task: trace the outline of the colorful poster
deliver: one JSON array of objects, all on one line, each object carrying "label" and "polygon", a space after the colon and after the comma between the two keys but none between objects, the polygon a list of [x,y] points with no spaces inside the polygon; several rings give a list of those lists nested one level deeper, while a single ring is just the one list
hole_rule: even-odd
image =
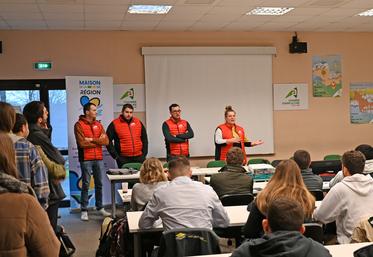
[{"label": "colorful poster", "polygon": [[274,110],[297,110],[308,109],[308,84],[299,84],[295,83],[293,84],[274,84]]},{"label": "colorful poster", "polygon": [[314,56],[313,59],[312,75],[313,91],[313,97],[340,97],[342,94],[342,85],[341,62],[341,55],[333,55],[331,56]]},{"label": "colorful poster", "polygon": [[350,83],[350,113],[351,123],[356,124],[373,123],[373,83]]},{"label": "colorful poster", "polygon": [[[68,76],[66,79],[67,105],[68,117],[68,142],[69,164],[70,194],[71,209],[80,208],[80,197],[82,184],[80,164],[78,160],[78,151],[75,139],[74,130],[74,124],[78,121],[79,115],[83,115],[83,105],[89,102],[96,104],[97,108],[97,119],[101,122],[105,129],[109,125],[113,118],[113,82],[112,77],[73,76]],[[115,166],[114,162],[104,146],[104,162],[105,170],[102,174],[103,184],[103,203],[110,203],[110,184],[106,176],[106,169],[110,168]],[[94,206],[95,201],[93,176],[91,179],[88,195],[89,195],[89,206]]]},{"label": "colorful poster", "polygon": [[132,104],[135,112],[145,112],[145,91],[144,84],[116,84],[118,85],[114,85],[114,112],[121,112],[123,104]]}]

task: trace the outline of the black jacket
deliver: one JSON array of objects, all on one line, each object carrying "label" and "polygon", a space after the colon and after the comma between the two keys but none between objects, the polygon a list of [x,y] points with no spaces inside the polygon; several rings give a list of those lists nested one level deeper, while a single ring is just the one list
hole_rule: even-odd
[{"label": "black jacket", "polygon": [[[53,146],[50,137],[50,130],[46,129],[43,129],[39,126],[35,124],[29,124],[29,129],[30,133],[27,139],[35,145],[40,145],[40,146],[49,159],[59,164],[64,165],[65,161],[63,157],[58,150],[58,149]],[[61,200],[66,196],[59,182],[49,180],[50,193],[49,198],[49,204],[51,205]]]},{"label": "black jacket", "polygon": [[294,231],[277,231],[267,235],[265,235],[261,238],[250,241],[244,243],[232,253],[231,257],[278,257],[282,256],[291,257],[331,257],[331,255],[327,249],[321,244],[303,236],[300,232]]}]

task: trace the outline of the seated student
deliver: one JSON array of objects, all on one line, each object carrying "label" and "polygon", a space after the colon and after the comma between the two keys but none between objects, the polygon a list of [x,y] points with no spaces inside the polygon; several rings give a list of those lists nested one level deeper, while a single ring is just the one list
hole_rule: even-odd
[{"label": "seated student", "polygon": [[301,176],[299,166],[292,160],[285,160],[280,162],[277,166],[274,174],[266,186],[257,196],[255,201],[253,202],[248,219],[243,228],[243,233],[246,238],[258,238],[262,236],[263,232],[261,224],[268,211],[268,204],[273,200],[281,197],[285,197],[295,201],[299,202],[304,211],[305,220],[310,220],[315,206],[315,198],[308,190],[305,185]]},{"label": "seated student", "polygon": [[285,198],[280,198],[272,201],[268,206],[267,217],[262,222],[263,229],[265,234],[262,238],[249,241],[244,243],[232,253],[231,257],[265,257],[269,256],[306,257],[331,257],[331,255],[327,249],[321,244],[303,236],[305,229],[303,225],[304,217],[304,213],[301,205],[296,201]]},{"label": "seated student", "polygon": [[139,227],[143,229],[147,229],[151,228],[156,220],[160,217],[163,222],[164,229],[167,230],[178,228],[206,228],[211,229],[214,227],[227,227],[229,224],[229,219],[226,212],[214,190],[210,186],[205,185],[200,182],[192,181],[190,177],[192,174],[189,161],[186,157],[178,157],[169,162],[169,176],[171,181],[166,187],[160,188],[154,192],[152,199],[148,203],[139,221]]},{"label": "seated student", "polygon": [[12,256],[23,257],[55,257],[59,256],[59,252],[60,244],[51,226],[47,215],[38,202],[31,187],[17,179],[18,174],[16,167],[13,143],[7,134],[0,132],[0,200],[1,204],[0,213],[0,256],[8,257]]},{"label": "seated student", "polygon": [[153,157],[146,160],[141,167],[140,172],[140,182],[142,183],[137,183],[133,186],[132,190],[131,203],[131,209],[134,211],[144,210],[143,209],[145,206],[152,197],[153,193],[156,189],[161,187],[167,185],[168,181],[161,162],[157,158],[153,158]]},{"label": "seated student", "polygon": [[[369,145],[365,144],[361,144],[354,149],[357,151],[358,151],[362,152],[366,159],[363,174],[370,174],[373,178],[373,147]],[[343,172],[341,169],[336,175],[329,183],[329,186],[330,188],[334,186],[338,183],[342,181],[344,177]]]},{"label": "seated student", "polygon": [[237,147],[232,147],[228,152],[226,156],[226,160],[227,164],[218,171],[222,173],[212,175],[210,182],[210,184],[218,195],[220,197],[227,194],[252,193],[253,189],[253,179],[245,173],[248,173],[242,166],[244,162],[244,155],[241,149]]},{"label": "seated student", "polygon": [[359,151],[348,151],[342,155],[342,167],[344,178],[341,182],[331,188],[319,207],[314,211],[313,218],[325,224],[336,221],[337,231],[337,239],[340,244],[350,243],[351,239],[351,235],[353,230],[363,218],[373,216],[373,177],[362,174],[365,166],[365,156]]},{"label": "seated student", "polygon": [[293,158],[301,170],[301,174],[304,182],[309,191],[313,191],[322,190],[323,185],[323,181],[321,177],[313,173],[311,167],[310,169],[311,159],[310,155],[307,151],[303,150],[298,150],[293,154]]}]

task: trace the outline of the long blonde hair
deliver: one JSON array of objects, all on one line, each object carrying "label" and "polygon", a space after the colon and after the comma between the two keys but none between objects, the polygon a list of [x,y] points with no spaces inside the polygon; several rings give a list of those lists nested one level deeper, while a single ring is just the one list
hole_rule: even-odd
[{"label": "long blonde hair", "polygon": [[284,160],[277,165],[275,173],[264,189],[259,193],[257,197],[256,202],[258,209],[263,213],[261,214],[267,215],[268,206],[271,201],[281,197],[284,197],[298,202],[302,207],[304,211],[305,218],[310,218],[312,214],[315,207],[315,199],[313,195],[309,192],[305,185],[299,168],[295,161],[291,160]]},{"label": "long blonde hair", "polygon": [[145,184],[149,184],[163,181],[167,181],[167,178],[163,168],[162,164],[157,158],[151,157],[146,160],[143,164],[140,169],[140,182]]},{"label": "long blonde hair", "polygon": [[16,162],[15,151],[13,143],[10,137],[6,133],[2,132],[0,132],[0,150],[1,148],[0,155],[0,172],[3,172],[9,175],[11,175],[17,178],[18,178],[18,172],[16,166]]}]

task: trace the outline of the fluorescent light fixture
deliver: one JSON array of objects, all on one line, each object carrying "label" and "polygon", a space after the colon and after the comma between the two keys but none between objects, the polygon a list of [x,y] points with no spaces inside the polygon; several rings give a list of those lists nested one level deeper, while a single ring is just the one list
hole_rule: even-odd
[{"label": "fluorescent light fixture", "polygon": [[371,10],[367,10],[356,15],[359,16],[373,16],[373,9],[369,9]]},{"label": "fluorescent light fixture", "polygon": [[246,13],[246,15],[283,15],[289,12],[295,8],[289,7],[256,7],[256,8]]},{"label": "fluorescent light fixture", "polygon": [[163,5],[131,5],[128,10],[128,13],[135,14],[167,14],[172,7],[173,6]]}]

